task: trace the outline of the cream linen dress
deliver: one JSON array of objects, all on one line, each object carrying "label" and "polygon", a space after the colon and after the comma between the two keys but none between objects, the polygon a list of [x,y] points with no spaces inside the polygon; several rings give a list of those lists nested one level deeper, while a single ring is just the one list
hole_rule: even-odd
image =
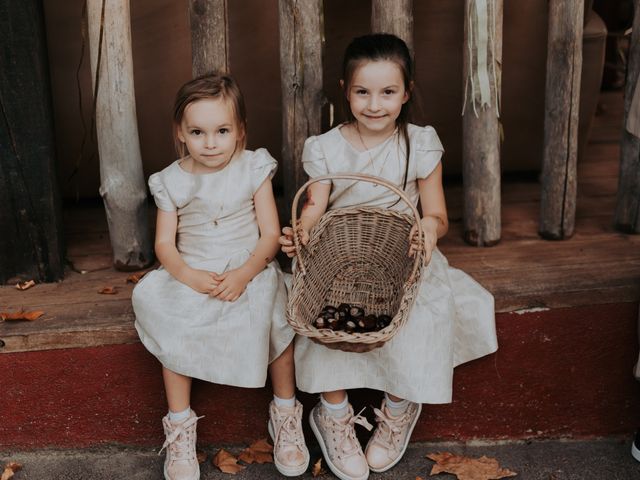
[{"label": "cream linen dress", "polygon": [[[235,302],[226,302],[197,292],[174,278],[162,267],[145,275],[132,292],[132,301],[136,317],[135,326],[143,344],[166,368],[184,375],[216,383],[245,387],[261,387],[265,385],[268,364],[279,356],[295,336],[285,319],[286,291],[283,275],[277,262],[273,261],[248,283],[245,291]],[[259,240],[259,231],[252,197],[261,184],[275,173],[278,164],[264,148],[254,152],[246,150],[236,155],[222,171],[206,174],[192,174],[185,171],[177,161],[149,178],[149,186],[159,209],[178,212],[177,247],[185,262],[193,268],[220,273],[241,266],[248,258]]]},{"label": "cream linen dress", "polygon": [[[452,379],[454,366],[497,351],[493,296],[465,272],[449,266],[445,258],[437,248],[423,274],[414,305],[406,323],[395,336],[381,347],[365,353],[352,353],[330,349],[301,336],[296,336],[295,355],[297,384],[301,390],[312,393],[364,387],[380,390],[418,403],[449,403],[452,398]],[[356,172],[381,176],[401,186],[405,168],[405,142],[398,133],[383,143],[365,152],[358,152],[344,137],[337,127],[322,135],[309,138],[305,143],[302,160],[305,171],[313,178],[325,174]],[[413,203],[417,204],[419,197],[417,179],[427,177],[440,162],[443,149],[434,128],[409,125],[410,153],[406,192]],[[394,194],[383,186],[347,180],[334,180],[329,200],[329,209],[359,205],[393,208],[410,214],[410,208]]]}]

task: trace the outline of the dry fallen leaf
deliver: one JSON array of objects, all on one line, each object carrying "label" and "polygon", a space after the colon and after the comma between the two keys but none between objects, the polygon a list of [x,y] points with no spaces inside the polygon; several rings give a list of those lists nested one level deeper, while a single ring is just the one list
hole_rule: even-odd
[{"label": "dry fallen leaf", "polygon": [[255,462],[260,464],[267,463],[272,463],[273,459],[272,455],[273,447],[268,443],[266,439],[261,439],[256,441],[251,445],[240,453],[239,459],[246,463],[250,464]]},{"label": "dry fallen leaf", "polygon": [[114,286],[103,286],[105,287],[100,288],[97,293],[102,294],[108,294],[112,295],[113,294],[117,294],[118,292],[117,288]]},{"label": "dry fallen leaf", "polygon": [[4,321],[17,321],[24,320],[31,321],[35,320],[44,315],[45,311],[25,311],[21,309],[17,312],[0,312],[0,319]]},{"label": "dry fallen leaf", "polygon": [[312,468],[312,475],[314,478],[325,474],[326,472],[322,467],[322,457],[320,457],[314,464]]},{"label": "dry fallen leaf", "polygon": [[199,464],[201,464],[205,462],[207,458],[207,454],[206,452],[201,450],[197,450],[196,453],[197,459]]},{"label": "dry fallen leaf", "polygon": [[18,290],[22,290],[23,291],[28,289],[32,287],[36,284],[34,280],[30,280],[20,283],[18,283],[15,285]]},{"label": "dry fallen leaf", "polygon": [[220,449],[213,458],[212,461],[213,465],[220,469],[224,473],[236,474],[237,473],[245,468],[244,466],[238,464],[238,459],[224,449]]},{"label": "dry fallen leaf", "polygon": [[128,276],[126,280],[126,283],[131,283],[135,284],[139,282],[139,280],[149,271],[139,271],[141,272],[136,272]]},{"label": "dry fallen leaf", "polygon": [[15,473],[16,472],[22,469],[22,464],[15,462],[7,462],[9,463],[5,464],[3,472],[0,478],[0,480],[7,480],[13,477]]},{"label": "dry fallen leaf", "polygon": [[483,456],[477,459],[457,455],[447,452],[426,455],[427,458],[437,462],[432,468],[430,475],[434,475],[444,472],[456,475],[459,480],[498,480],[507,477],[517,476],[517,473],[500,467],[497,460]]}]

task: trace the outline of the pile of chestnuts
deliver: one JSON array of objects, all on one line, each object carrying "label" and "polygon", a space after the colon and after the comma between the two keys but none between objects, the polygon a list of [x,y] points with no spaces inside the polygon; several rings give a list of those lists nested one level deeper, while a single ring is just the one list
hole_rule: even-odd
[{"label": "pile of chestnuts", "polygon": [[363,308],[343,303],[337,307],[329,305],[324,307],[312,325],[318,329],[329,329],[335,331],[343,331],[347,333],[360,333],[378,331],[386,327],[391,323],[392,319],[389,315],[383,314],[377,316],[373,314],[366,314]]}]

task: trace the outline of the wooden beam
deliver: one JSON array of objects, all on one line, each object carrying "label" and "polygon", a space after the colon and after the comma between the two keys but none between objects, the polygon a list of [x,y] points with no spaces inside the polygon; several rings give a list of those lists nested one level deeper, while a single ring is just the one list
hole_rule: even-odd
[{"label": "wooden beam", "polygon": [[147,195],[143,173],[136,116],[131,39],[129,0],[88,0],[87,6],[89,30],[91,66],[96,108],[96,125],[100,162],[101,185],[99,190],[105,205],[115,268],[125,270],[136,270],[152,264],[153,257],[147,218]]},{"label": "wooden beam", "polygon": [[582,61],[582,47],[584,4],[583,0],[549,0],[547,64],[545,98],[544,142],[543,153],[541,208],[539,234],[545,239],[565,239],[574,233],[577,184],[576,166],[579,101]]},{"label": "wooden beam", "polygon": [[194,77],[216,70],[230,72],[228,9],[227,0],[190,0],[189,4],[192,53],[192,72]]},{"label": "wooden beam", "polygon": [[33,279],[39,282],[52,282],[62,278],[64,271],[64,257],[61,215],[55,167],[55,155],[53,121],[48,63],[42,2],[37,0],[25,0],[16,2],[0,2],[0,251],[0,285],[13,278],[24,280]]},{"label": "wooden beam", "polygon": [[280,211],[281,222],[286,225],[290,217],[290,207],[296,191],[304,182],[306,176],[301,165],[301,155],[306,137],[319,134],[321,130],[321,111],[326,99],[322,90],[322,59],[324,28],[323,23],[323,7],[322,0],[279,0],[280,57],[283,115],[283,138],[281,167],[284,190]]},{"label": "wooden beam", "polygon": [[372,32],[387,33],[393,34],[404,40],[412,52],[413,50],[413,0],[372,0],[371,8],[372,6],[371,26]]},{"label": "wooden beam", "polygon": [[499,102],[501,87],[502,41],[503,0],[465,0],[465,22],[463,52],[463,75],[465,87],[465,104],[463,114],[463,136],[464,238],[467,243],[476,246],[492,246],[498,243],[501,237],[501,186]]},{"label": "wooden beam", "polygon": [[[620,168],[615,219],[615,227],[621,231],[631,233],[640,233],[640,138],[631,134],[627,128],[623,128],[621,143]],[[636,109],[640,103],[640,0],[635,0],[635,12],[627,68],[624,107],[624,124],[626,127],[633,104]]]}]

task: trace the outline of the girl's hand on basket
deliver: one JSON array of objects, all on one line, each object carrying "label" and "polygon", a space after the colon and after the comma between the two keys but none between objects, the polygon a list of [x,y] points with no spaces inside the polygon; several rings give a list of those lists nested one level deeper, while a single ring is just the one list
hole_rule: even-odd
[{"label": "girl's hand on basket", "polygon": [[[425,256],[424,257],[424,265],[428,264],[431,258],[432,253],[436,246],[438,238],[437,230],[440,220],[436,217],[429,216],[421,219],[421,223],[424,235],[423,243]],[[410,245],[409,256],[412,257],[420,251],[420,242],[419,242],[417,226],[415,224],[410,231]]]},{"label": "girl's hand on basket", "polygon": [[200,293],[209,294],[219,285],[216,273],[202,270],[192,269],[190,268],[185,283],[194,290]]},{"label": "girl's hand on basket", "polygon": [[216,279],[219,283],[216,288],[211,291],[210,296],[218,298],[219,300],[232,302],[238,299],[244,291],[248,283],[251,279],[241,267],[237,269],[233,269],[216,276]]},{"label": "girl's hand on basket", "polygon": [[[281,250],[290,258],[295,256],[296,252],[295,246],[293,238],[294,232],[292,227],[284,227],[282,230],[282,236],[279,237],[279,242],[281,246]],[[309,235],[306,230],[301,228],[300,231],[300,241],[302,245],[306,245],[309,240]]]}]

